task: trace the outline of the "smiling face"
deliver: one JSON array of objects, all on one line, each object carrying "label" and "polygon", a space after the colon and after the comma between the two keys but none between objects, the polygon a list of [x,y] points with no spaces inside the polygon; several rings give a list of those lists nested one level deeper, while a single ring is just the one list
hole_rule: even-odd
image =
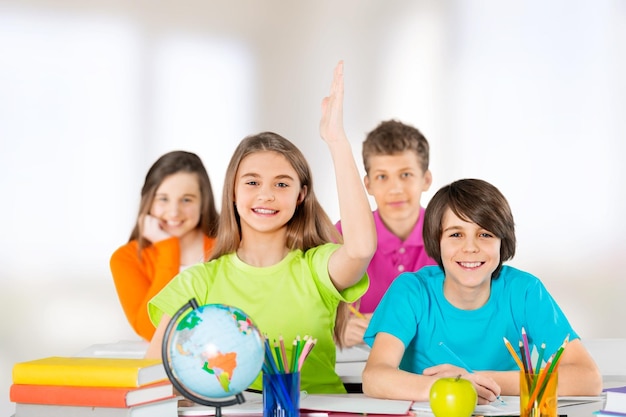
[{"label": "smiling face", "polygon": [[264,151],[250,154],[243,159],[237,168],[235,187],[235,202],[237,212],[240,218],[242,237],[253,231],[257,232],[268,233],[279,231],[284,232],[285,226],[293,216],[297,206],[305,196],[306,190],[302,189],[297,173],[285,157],[279,153],[271,151]]},{"label": "smiling face", "polygon": [[421,194],[428,190],[432,182],[432,177],[430,171],[423,172],[415,152],[411,151],[405,151],[400,153],[391,155],[373,155],[369,157],[369,173],[364,179],[364,183],[369,194],[374,197],[380,216],[389,229],[401,238],[406,238],[406,232],[410,232],[417,221],[421,206]]},{"label": "smiling face", "polygon": [[180,238],[189,232],[197,228],[201,214],[201,193],[197,176],[195,173],[179,172],[166,177],[157,189],[149,213],[153,216],[159,219],[161,228],[171,235]]},{"label": "smiling face", "polygon": [[459,300],[463,300],[463,307],[478,308],[489,298],[491,278],[493,273],[499,265],[501,239],[473,222],[469,222],[458,217],[449,207],[444,214],[442,222],[442,233],[440,243],[442,263],[445,271],[444,294],[451,303],[460,308]]}]

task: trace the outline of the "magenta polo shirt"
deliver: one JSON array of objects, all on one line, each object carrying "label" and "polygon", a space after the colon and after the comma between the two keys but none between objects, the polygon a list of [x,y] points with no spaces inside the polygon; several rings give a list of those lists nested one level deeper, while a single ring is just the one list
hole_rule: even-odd
[{"label": "magenta polo shirt", "polygon": [[[359,310],[364,313],[372,313],[375,309],[392,281],[402,272],[414,272],[427,265],[436,265],[437,263],[426,254],[422,237],[422,233],[425,209],[421,208],[417,224],[407,239],[403,241],[387,229],[380,217],[378,210],[373,212],[377,234],[377,249],[367,269],[370,281],[370,287],[360,301]],[[336,227],[341,232],[341,223],[337,222]]]}]

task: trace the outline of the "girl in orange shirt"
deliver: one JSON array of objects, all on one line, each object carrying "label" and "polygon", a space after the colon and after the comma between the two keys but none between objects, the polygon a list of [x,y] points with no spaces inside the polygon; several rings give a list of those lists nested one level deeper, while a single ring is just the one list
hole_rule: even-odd
[{"label": "girl in orange shirt", "polygon": [[200,158],[195,154],[183,151],[174,151],[162,155],[148,171],[142,190],[137,222],[127,243],[116,250],[110,260],[110,266],[118,296],[126,317],[136,333],[147,341],[151,340],[155,330],[147,314],[147,303],[156,294],[175,276],[186,267],[208,259],[214,243],[219,216],[216,209],[211,184],[206,170]]}]

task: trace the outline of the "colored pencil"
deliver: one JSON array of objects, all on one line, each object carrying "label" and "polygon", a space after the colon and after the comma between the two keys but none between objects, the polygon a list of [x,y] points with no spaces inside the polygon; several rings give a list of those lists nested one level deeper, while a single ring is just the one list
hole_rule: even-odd
[{"label": "colored pencil", "polygon": [[548,366],[543,368],[543,369],[539,375],[538,373],[537,380],[533,382],[533,387],[531,387],[531,393],[527,407],[530,410],[533,406],[535,400],[541,401],[542,396],[549,379],[548,375],[551,375],[551,373]]},{"label": "colored pencil", "polygon": [[[458,355],[454,352],[443,342],[439,342],[439,345],[445,349],[460,365],[462,367],[469,373],[474,373],[473,369],[468,366]],[[505,401],[500,398],[500,396],[497,396],[496,399],[498,401],[502,404],[506,404]]]},{"label": "colored pencil", "polygon": [[531,357],[529,344],[527,335],[524,327],[522,327],[521,332],[522,334],[522,338],[527,365],[527,371],[531,374],[535,373],[533,371],[532,361]]},{"label": "colored pencil", "polygon": [[543,357],[545,352],[546,344],[544,343],[542,343],[539,349],[538,357],[537,360],[535,368],[536,370],[540,370],[542,367],[543,361]]},{"label": "colored pencil", "polygon": [[519,357],[516,353],[513,347],[510,342],[505,338],[507,337],[503,337],[504,342],[511,355],[517,364],[521,371],[524,371],[524,367]]},{"label": "colored pencil", "polygon": [[348,307],[351,312],[357,317],[361,319],[365,319],[365,316],[351,304],[349,304]]},{"label": "colored pencil", "polygon": [[473,370],[455,353],[443,342],[439,342],[439,346],[440,346],[445,349],[452,358],[456,361],[458,365],[465,369],[469,373],[473,373]]},{"label": "colored pencil", "polygon": [[283,368],[288,371],[288,361],[284,342],[284,338],[281,334],[279,337],[279,342],[281,354],[281,358],[283,363]]}]

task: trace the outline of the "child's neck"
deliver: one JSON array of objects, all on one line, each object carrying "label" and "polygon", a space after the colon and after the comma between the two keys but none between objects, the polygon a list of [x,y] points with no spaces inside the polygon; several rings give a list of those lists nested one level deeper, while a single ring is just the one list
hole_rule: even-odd
[{"label": "child's neck", "polygon": [[382,219],[384,224],[386,228],[403,241],[405,241],[411,234],[417,223],[419,219],[419,210],[414,219],[405,219],[398,221],[390,221],[387,219]]},{"label": "child's neck", "polygon": [[467,288],[453,284],[447,277],[444,281],[444,295],[448,302],[449,302],[457,308],[464,310],[475,310],[480,308],[486,304],[490,297],[491,289],[490,282],[486,285],[475,288]]},{"label": "child's neck", "polygon": [[260,242],[256,241],[251,243],[243,239],[242,240],[239,247],[237,250],[237,255],[241,261],[249,265],[257,267],[266,267],[274,265],[282,261],[289,252],[289,249],[285,246],[285,242],[277,239],[273,239],[265,240]]},{"label": "child's neck", "polygon": [[179,239],[180,251],[180,262],[181,266],[188,266],[205,260],[203,232],[199,228],[189,232]]}]

